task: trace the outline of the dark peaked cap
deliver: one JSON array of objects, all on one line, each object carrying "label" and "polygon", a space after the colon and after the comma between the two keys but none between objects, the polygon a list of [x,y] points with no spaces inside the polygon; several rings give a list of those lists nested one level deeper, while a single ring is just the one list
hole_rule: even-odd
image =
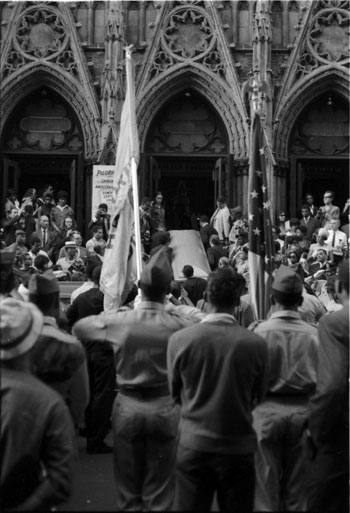
[{"label": "dark peaked cap", "polygon": [[140,286],[142,289],[142,285],[155,288],[162,289],[166,291],[168,288],[172,279],[173,274],[165,248],[161,247],[155,252],[145,266],[141,274],[140,281]]},{"label": "dark peaked cap", "polygon": [[278,269],[276,273],[275,278],[272,285],[272,289],[285,294],[297,295],[301,295],[303,290],[303,284],[301,279],[299,275],[294,271],[285,265],[281,265]]},{"label": "dark peaked cap", "polygon": [[48,270],[42,274],[36,274],[32,275],[30,279],[28,284],[29,294],[39,296],[46,295],[54,293],[59,292],[59,286],[58,281],[55,275],[52,270]]}]

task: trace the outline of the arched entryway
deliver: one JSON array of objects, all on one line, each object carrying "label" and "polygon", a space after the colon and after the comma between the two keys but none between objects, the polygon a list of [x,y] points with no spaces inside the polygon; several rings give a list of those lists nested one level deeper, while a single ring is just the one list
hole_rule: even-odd
[{"label": "arched entryway", "polygon": [[197,224],[196,219],[201,214],[212,215],[217,195],[223,194],[228,190],[227,185],[229,178],[229,149],[228,138],[225,128],[218,115],[206,100],[201,95],[190,89],[186,89],[173,97],[158,111],[148,130],[142,162],[141,183],[141,195],[153,197],[157,190],[161,190],[165,196],[167,224],[168,229],[178,229],[195,228]]},{"label": "arched entryway", "polygon": [[323,205],[323,193],[328,189],[335,191],[335,199],[334,203],[342,209],[349,195],[349,106],[343,98],[330,90],[317,98],[308,107],[299,117],[295,124],[290,138],[289,149],[291,157],[290,180],[290,202],[292,213],[298,213],[305,194],[312,193],[317,205]]},{"label": "arched entryway", "polygon": [[3,131],[1,140],[3,172],[2,188],[4,196],[8,188],[13,188],[17,191],[20,199],[28,188],[33,187],[39,190],[46,184],[51,184],[55,190],[66,190],[69,194],[70,202],[76,213],[78,223],[82,224],[83,208],[83,164],[84,140],[80,124],[74,112],[65,100],[58,94],[46,87],[40,87],[19,103],[14,109]]}]

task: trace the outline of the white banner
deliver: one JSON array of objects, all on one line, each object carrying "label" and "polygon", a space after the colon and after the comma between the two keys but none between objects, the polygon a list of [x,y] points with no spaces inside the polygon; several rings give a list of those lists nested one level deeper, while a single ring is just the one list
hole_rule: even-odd
[{"label": "white banner", "polygon": [[114,181],[115,166],[111,165],[94,165],[93,168],[92,191],[92,213],[91,218],[95,218],[99,204],[106,203],[108,207],[108,212],[111,213],[112,207],[113,179]]}]

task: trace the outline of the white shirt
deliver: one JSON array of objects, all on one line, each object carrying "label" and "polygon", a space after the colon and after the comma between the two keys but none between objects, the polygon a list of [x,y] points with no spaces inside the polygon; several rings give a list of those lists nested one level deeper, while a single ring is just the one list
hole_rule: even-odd
[{"label": "white shirt", "polygon": [[[333,254],[338,256],[342,256],[344,252],[344,251],[347,247],[347,238],[345,233],[338,230],[335,232],[333,230],[329,230],[329,236],[326,242],[329,245],[333,248]],[[335,242],[334,247],[332,245],[334,233],[335,233]]]},{"label": "white shirt", "polygon": [[217,208],[214,213],[210,220],[210,224],[217,230],[220,240],[222,240],[229,237],[230,229],[230,212],[227,206],[222,207],[224,208]]}]

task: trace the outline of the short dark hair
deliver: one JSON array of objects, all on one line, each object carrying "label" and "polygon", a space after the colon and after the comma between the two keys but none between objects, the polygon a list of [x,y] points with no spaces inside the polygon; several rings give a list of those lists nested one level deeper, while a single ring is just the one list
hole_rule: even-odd
[{"label": "short dark hair", "polygon": [[86,275],[89,280],[92,280],[92,275],[95,268],[101,265],[101,260],[97,257],[94,258],[90,257],[87,259],[86,270],[85,268]]},{"label": "short dark hair", "polygon": [[301,231],[303,235],[306,235],[307,231],[307,230],[306,226],[302,225],[298,225],[300,226],[297,226],[297,229]]},{"label": "short dark hair", "polygon": [[242,288],[242,282],[236,271],[229,267],[222,267],[210,273],[207,284],[206,294],[209,303],[218,307],[225,307],[237,305],[239,302],[240,295]]},{"label": "short dark hair", "polygon": [[220,240],[218,235],[212,235],[210,238],[210,243],[211,243],[215,246],[219,246],[220,244]]},{"label": "short dark hair", "polygon": [[35,267],[39,270],[43,270],[45,265],[46,265],[49,263],[49,259],[46,255],[40,254],[39,255],[35,257],[34,262],[33,262]]},{"label": "short dark hair", "polygon": [[295,218],[291,218],[290,221],[289,220],[291,226],[299,226],[300,222],[299,219]]},{"label": "short dark hair", "polygon": [[92,228],[92,233],[97,233],[98,230],[102,230],[103,232],[103,229],[101,225],[94,225]]},{"label": "short dark hair", "polygon": [[185,265],[182,270],[183,274],[186,278],[189,278],[193,276],[194,272],[194,270],[192,266],[190,265]]},{"label": "short dark hair", "polygon": [[274,300],[281,305],[285,307],[290,307],[295,306],[300,304],[300,301],[302,297],[302,294],[291,294],[278,291],[272,288],[271,291],[271,295]]},{"label": "short dark hair", "polygon": [[92,280],[94,284],[99,285],[100,282],[100,278],[102,269],[102,264],[95,267],[94,268],[92,272]]},{"label": "short dark hair", "polygon": [[63,199],[67,200],[68,198],[68,193],[65,191],[59,191],[57,194],[57,198],[58,200],[62,198]]},{"label": "short dark hair", "polygon": [[172,280],[170,284],[170,292],[177,300],[181,295],[181,284],[176,281]]},{"label": "short dark hair", "polygon": [[302,204],[301,209],[302,210],[308,210],[309,212],[309,206],[306,204]]},{"label": "short dark hair", "polygon": [[39,242],[41,243],[41,241],[39,237],[35,234],[32,234],[30,238],[30,245],[31,247],[34,243]]},{"label": "short dark hair", "polygon": [[209,219],[207,215],[201,215],[199,218],[199,222],[207,222],[208,224],[209,220]]},{"label": "short dark hair", "polygon": [[106,203],[103,203],[99,204],[98,208],[105,209],[107,211],[108,211],[108,207]]}]

